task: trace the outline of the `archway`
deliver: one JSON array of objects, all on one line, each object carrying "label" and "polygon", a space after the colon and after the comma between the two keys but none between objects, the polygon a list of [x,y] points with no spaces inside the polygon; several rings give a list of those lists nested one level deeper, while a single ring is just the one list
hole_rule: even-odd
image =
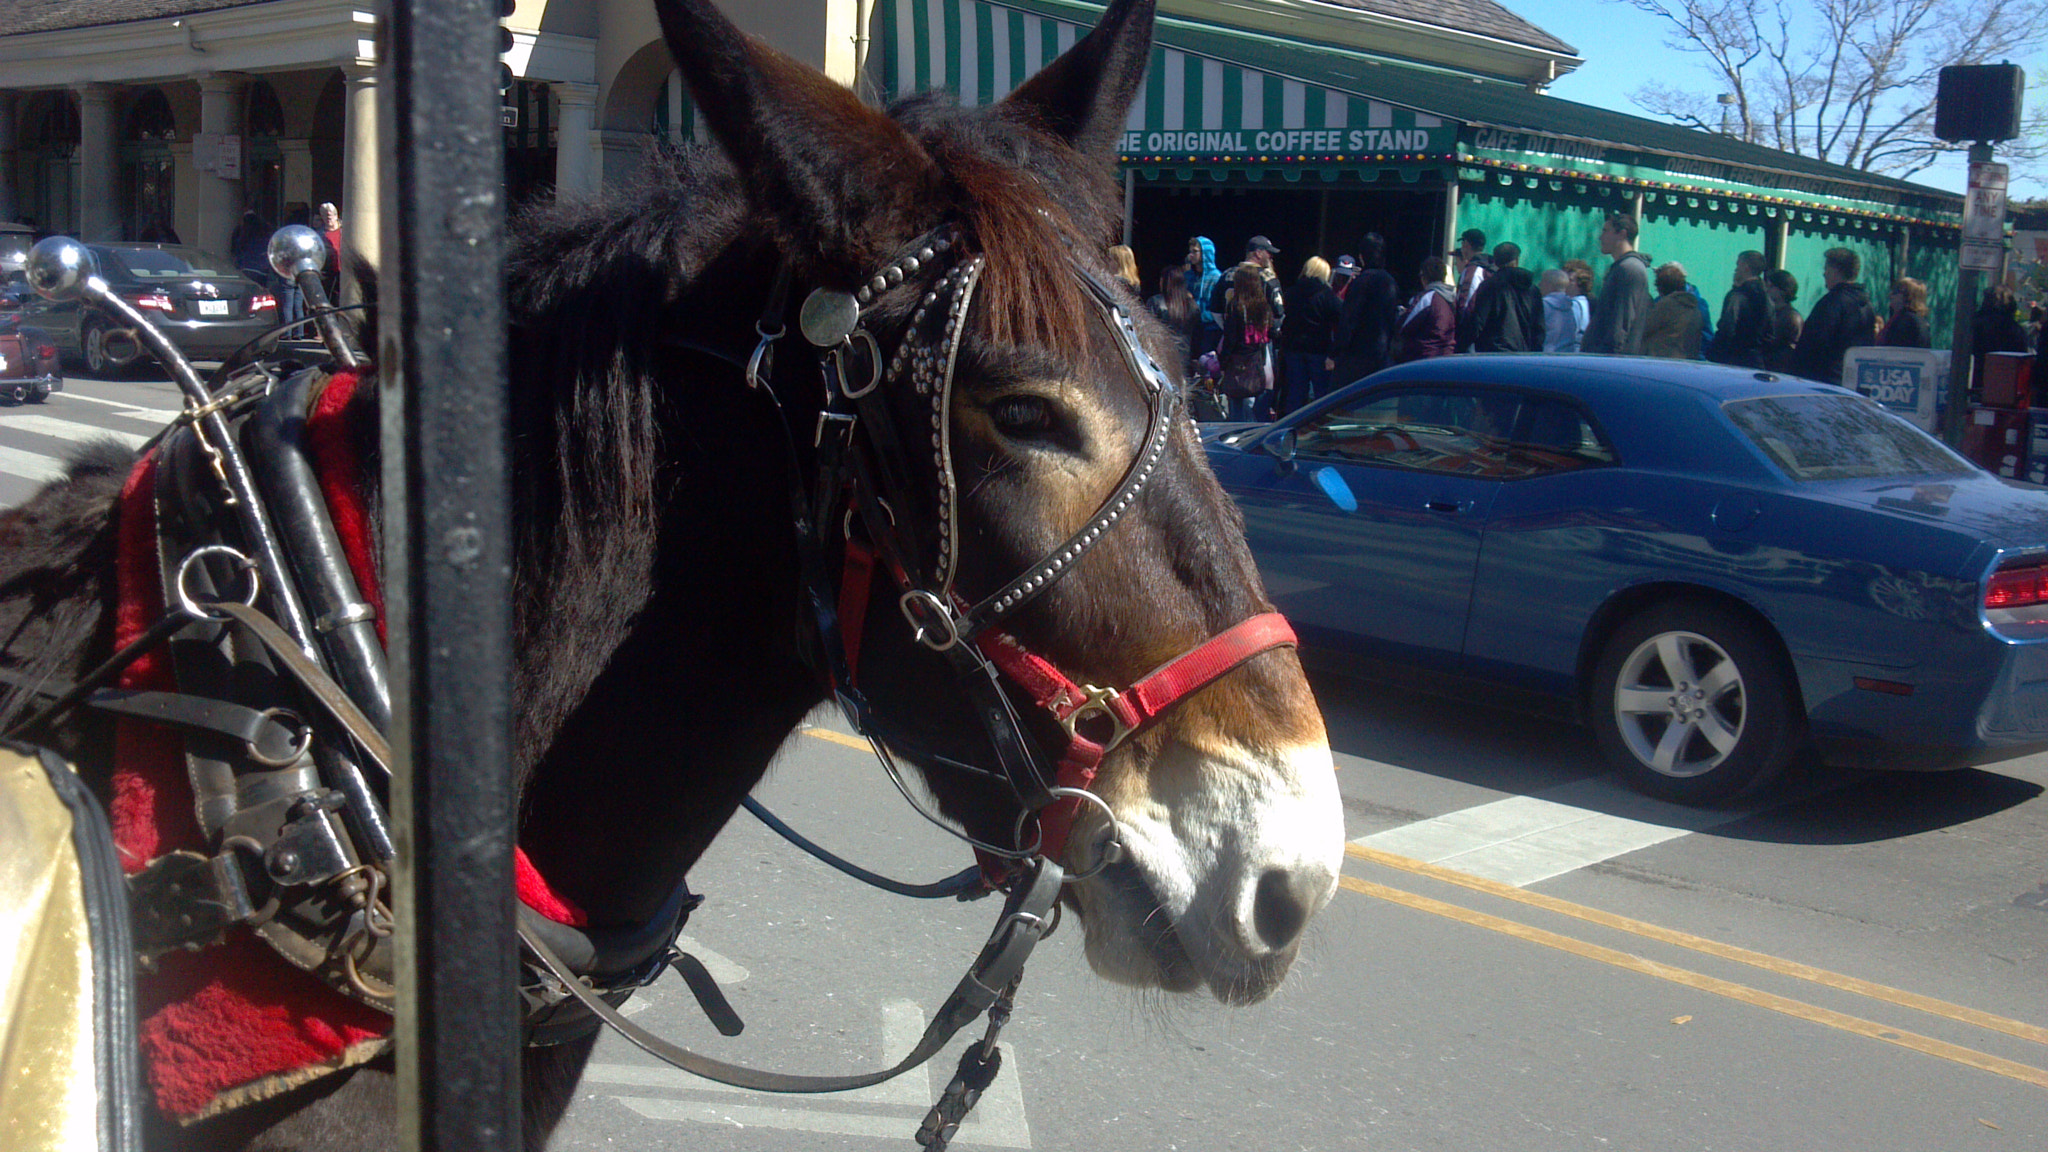
[{"label": "archway", "polygon": [[17,195],[20,218],[35,225],[42,234],[75,233],[78,225],[74,160],[81,138],[80,118],[75,96],[69,92],[41,92],[32,97],[18,115],[20,128]]},{"label": "archway", "polygon": [[121,221],[119,226],[122,237],[132,240],[176,242],[176,177],[171,145],[177,138],[177,126],[169,101],[160,88],[138,90],[124,118],[119,147]]}]

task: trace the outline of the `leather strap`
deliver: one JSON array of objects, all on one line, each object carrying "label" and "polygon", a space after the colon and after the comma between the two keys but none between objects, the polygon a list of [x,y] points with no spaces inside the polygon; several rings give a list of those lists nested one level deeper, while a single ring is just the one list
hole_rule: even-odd
[{"label": "leather strap", "polygon": [[636,1025],[579,980],[548,946],[521,926],[519,939],[529,952],[584,1007],[645,1052],[694,1075],[736,1087],[776,1093],[813,1093],[842,1091],[879,1084],[923,1063],[943,1048],[957,1032],[980,1016],[1019,979],[1026,959],[1053,922],[1048,918],[1059,896],[1063,873],[1058,865],[1041,858],[1013,890],[997,926],[971,968],[937,1012],[910,1053],[893,1066],[876,1072],[837,1076],[794,1075],[749,1068],[708,1057],[657,1037]]},{"label": "leather strap", "polygon": [[[289,759],[298,743],[297,736],[270,711],[260,711],[218,699],[178,693],[109,688],[96,688],[79,695],[76,702],[94,710],[193,731],[206,732],[246,744],[271,764]],[[34,694],[59,700],[72,695],[75,685],[48,679],[35,684],[19,673],[0,668],[0,683],[11,683]]]},{"label": "leather strap", "polygon": [[[1277,647],[1296,645],[1296,635],[1284,617],[1276,612],[1252,616],[1143,675],[1128,688],[1121,691],[1078,684],[1052,664],[1004,632],[986,633],[975,642],[991,663],[1057,719],[1068,733],[1068,742],[1058,761],[1057,787],[1088,789],[1107,752],[1157,721],[1165,712],[1253,657]],[[1062,850],[1080,801],[1065,797],[1040,811],[1041,851],[1054,854]],[[1083,715],[1092,712],[1107,718],[1112,728],[1098,739],[1079,730]]]}]

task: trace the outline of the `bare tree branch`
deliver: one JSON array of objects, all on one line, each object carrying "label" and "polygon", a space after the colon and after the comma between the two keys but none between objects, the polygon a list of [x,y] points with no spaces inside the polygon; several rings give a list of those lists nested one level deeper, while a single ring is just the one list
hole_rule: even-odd
[{"label": "bare tree branch", "polygon": [[[1691,91],[1664,78],[1630,93],[1637,106],[1680,125],[1728,134],[1790,152],[1900,177],[1923,170],[1963,146],[1941,141],[1932,132],[1934,94],[1943,66],[2024,59],[2048,45],[2048,21],[2042,20],[2038,0],[1611,0],[1657,17],[1667,46],[1695,54],[1718,86],[1713,92]],[[2025,168],[2048,159],[2048,118],[2036,112],[2022,137],[2001,147],[2004,158]],[[1733,114],[1717,123],[1711,112],[1716,94],[1733,95]]]}]

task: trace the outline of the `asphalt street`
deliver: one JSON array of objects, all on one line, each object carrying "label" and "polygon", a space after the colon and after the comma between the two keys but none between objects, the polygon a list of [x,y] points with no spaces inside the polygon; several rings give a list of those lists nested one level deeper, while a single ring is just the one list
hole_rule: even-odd
[{"label": "asphalt street", "polygon": [[[1641,799],[1605,772],[1585,731],[1457,700],[1317,676],[1338,766],[1350,846],[1340,890],[1278,995],[1249,1009],[1113,986],[1090,974],[1071,923],[1032,958],[1005,1041],[1006,1066],[954,1146],[1015,1149],[1806,1150],[2048,1149],[2048,755],[1933,776],[1804,769],[1733,807],[1695,811]],[[995,903],[915,902],[869,890],[823,868],[741,814],[691,877],[707,900],[686,931],[748,1025],[740,1038],[718,1037],[673,976],[628,1006],[637,1022],[717,1057],[788,1071],[832,1074],[893,1064],[957,980],[994,922]],[[968,1036],[929,1066],[873,1090],[811,1099],[732,1091],[673,1072],[614,1036],[602,1041],[555,1148],[905,1149]],[[917,815],[831,715],[791,739],[759,795],[785,820],[866,866],[911,879],[932,879],[966,865],[966,850]],[[18,502],[78,438],[104,431],[139,442],[177,408],[170,383],[77,381],[45,405],[0,409],[0,508]]]}]

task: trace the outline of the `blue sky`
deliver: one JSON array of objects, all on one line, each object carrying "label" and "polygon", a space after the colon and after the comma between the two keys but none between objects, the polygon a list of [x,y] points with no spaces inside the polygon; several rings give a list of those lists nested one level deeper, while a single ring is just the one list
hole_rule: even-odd
[{"label": "blue sky", "polygon": [[[1576,48],[1587,64],[1556,81],[1548,91],[1557,97],[1640,115],[1648,115],[1628,98],[1648,77],[1658,77],[1671,86],[1706,92],[1716,91],[1715,82],[1701,66],[1704,57],[1664,47],[1664,25],[1659,19],[1617,0],[1500,0],[1506,7]],[[1909,179],[1960,194],[1966,181],[1965,165],[1960,159],[1925,170]],[[2010,194],[2015,198],[2048,196],[2048,179],[2021,180],[2016,172]],[[2029,102],[2048,98],[2048,93],[2031,84],[2048,72],[2048,58],[2023,62],[2030,83]]]}]

